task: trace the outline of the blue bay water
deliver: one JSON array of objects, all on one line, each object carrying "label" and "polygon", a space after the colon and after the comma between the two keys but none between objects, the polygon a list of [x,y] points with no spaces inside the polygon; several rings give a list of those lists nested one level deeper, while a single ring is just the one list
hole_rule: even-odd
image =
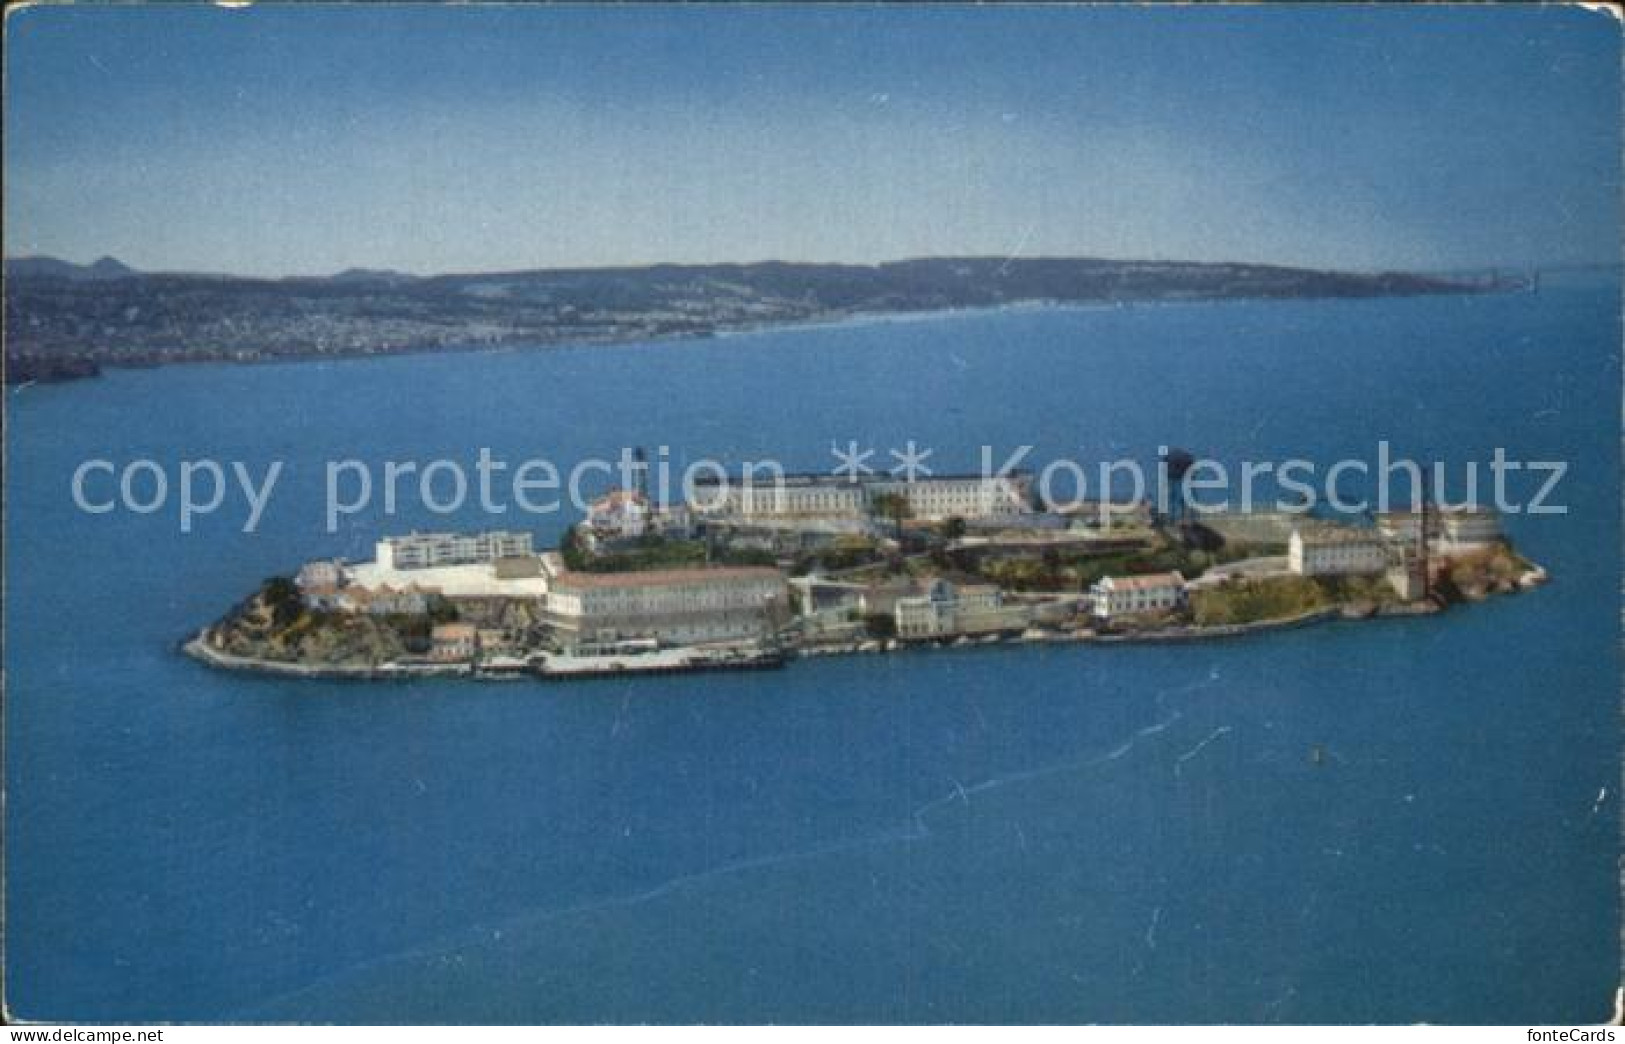
[{"label": "blue bay water", "polygon": [[[1619,301],[1615,290],[1574,285],[1522,296],[1019,311],[783,331],[621,348],[114,372],[99,380],[9,392],[6,546],[6,951],[10,1011],[31,1019],[408,1021],[1585,1022],[1606,1018],[1618,973]],[[316,554],[364,557],[377,534],[409,527],[490,525],[476,509],[440,519],[409,496],[393,518],[371,510],[324,531],[322,462],[451,459],[612,456],[624,445],[671,446],[671,459],[771,459],[828,469],[830,443],[931,446],[938,470],[975,470],[980,445],[1090,462],[1180,445],[1226,460],[1371,458],[1384,437],[1401,453],[1486,462],[1497,445],[1517,459],[1568,461],[1563,516],[1507,520],[1521,547],[1555,573],[1549,588],[1428,619],[1343,624],[1235,642],[1134,648],[1005,648],[801,662],[779,673],[575,684],[293,682],[215,674],[175,654],[175,643],[269,576]],[[183,536],[172,513],[87,515],[73,508],[68,479],[81,459],[287,461],[258,533],[243,535],[241,500]],[[498,519],[556,538],[565,516]]]}]

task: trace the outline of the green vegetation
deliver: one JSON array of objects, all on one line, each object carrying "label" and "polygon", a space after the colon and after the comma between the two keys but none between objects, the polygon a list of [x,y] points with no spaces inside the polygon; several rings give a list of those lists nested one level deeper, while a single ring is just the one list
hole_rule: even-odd
[{"label": "green vegetation", "polygon": [[866,541],[838,543],[834,546],[798,556],[791,575],[806,575],[816,570],[831,573],[876,564],[879,550]]},{"label": "green vegetation", "polygon": [[1346,577],[1322,577],[1317,580],[1331,602],[1349,605],[1365,604],[1379,607],[1399,601],[1397,594],[1385,578],[1378,576],[1350,576]]},{"label": "green vegetation", "polygon": [[1383,577],[1374,576],[1316,577],[1277,576],[1265,578],[1228,580],[1216,587],[1193,591],[1190,596],[1190,610],[1193,621],[1200,626],[1243,624],[1289,617],[1316,610],[1343,606],[1375,609],[1398,602],[1397,594]]},{"label": "green vegetation", "polygon": [[713,564],[733,566],[776,566],[779,559],[773,552],[759,549],[721,549],[712,551],[711,560]]},{"label": "green vegetation", "polygon": [[882,613],[867,614],[863,619],[868,635],[876,639],[883,640],[895,637],[896,633],[896,624],[893,615]]},{"label": "green vegetation", "polygon": [[650,534],[624,543],[613,550],[595,554],[586,551],[572,527],[561,546],[561,554],[568,569],[591,573],[615,573],[702,567],[706,565],[769,566],[776,564],[776,556],[770,551],[759,549],[741,549],[718,546],[707,547],[705,541],[672,539],[656,534]]},{"label": "green vegetation", "polygon": [[1242,624],[1289,617],[1332,606],[1334,601],[1326,587],[1311,578],[1294,576],[1228,581],[1216,587],[1191,592],[1190,609],[1194,622],[1200,626],[1216,626]]},{"label": "green vegetation", "polygon": [[585,569],[590,556],[583,545],[578,529],[574,526],[570,526],[566,530],[560,542],[559,551],[562,559],[567,569],[579,571]]},{"label": "green vegetation", "polygon": [[560,550],[568,568],[581,572],[614,573],[703,566],[708,559],[705,543],[695,540],[674,540],[652,534],[638,538],[613,551],[596,554],[588,553],[580,542],[576,530],[572,528]]},{"label": "green vegetation", "polygon": [[893,524],[894,535],[901,540],[903,520],[912,516],[912,509],[907,497],[899,493],[888,492],[877,494],[871,499],[870,506],[871,511],[876,517],[890,519]]},{"label": "green vegetation", "polygon": [[[407,637],[393,619],[361,613],[334,612],[304,608],[296,586],[285,577],[267,579],[258,592],[213,629],[221,649],[232,655],[272,661],[321,665],[375,665],[397,659],[409,651]],[[411,618],[414,627],[422,627],[426,643],[428,617]]]},{"label": "green vegetation", "polygon": [[303,605],[297,585],[290,578],[279,576],[267,579],[264,583],[259,597],[271,614],[272,619],[276,627],[286,627],[293,623],[303,612]]},{"label": "green vegetation", "polygon": [[1102,553],[1085,549],[1045,549],[1039,552],[988,558],[975,566],[973,571],[988,581],[1013,590],[1040,591],[1083,591],[1107,575],[1121,576],[1156,572],[1179,571],[1188,579],[1195,578],[1214,566],[1249,556],[1245,552],[1227,548],[1211,551],[1193,550],[1164,541],[1161,546]]}]

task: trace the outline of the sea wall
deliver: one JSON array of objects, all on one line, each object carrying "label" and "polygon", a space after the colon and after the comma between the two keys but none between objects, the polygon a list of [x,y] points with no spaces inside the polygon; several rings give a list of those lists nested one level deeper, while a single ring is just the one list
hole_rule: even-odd
[{"label": "sea wall", "polygon": [[303,678],[378,680],[424,677],[458,677],[472,675],[472,666],[468,664],[437,664],[421,663],[370,665],[315,665],[237,656],[213,648],[201,633],[182,644],[181,651],[207,665],[218,669]]}]

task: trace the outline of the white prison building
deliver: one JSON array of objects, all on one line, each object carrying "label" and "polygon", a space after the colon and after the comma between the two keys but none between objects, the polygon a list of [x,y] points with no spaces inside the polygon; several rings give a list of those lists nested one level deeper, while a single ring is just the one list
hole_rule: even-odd
[{"label": "white prison building", "polygon": [[653,639],[662,643],[682,644],[762,638],[769,634],[788,607],[786,579],[779,570],[767,567],[725,567],[606,573],[566,572],[554,578],[546,596],[544,618],[553,631],[555,643],[569,651],[586,644],[614,643],[631,639]]},{"label": "white prison building", "polygon": [[375,562],[385,570],[402,570],[488,562],[499,558],[533,555],[532,534],[528,532],[491,531],[476,533],[413,533],[403,536],[386,537],[375,544]]},{"label": "white prison building", "polygon": [[1030,479],[1024,474],[925,477],[911,481],[889,480],[870,482],[867,486],[870,498],[885,494],[897,494],[907,499],[912,517],[929,521],[939,521],[954,517],[969,519],[995,515],[1022,514],[1032,511]]},{"label": "white prison building", "polygon": [[1295,528],[1288,543],[1288,563],[1291,573],[1303,576],[1367,575],[1385,572],[1390,562],[1390,553],[1384,539],[1375,531],[1336,526]]},{"label": "white prison building", "polygon": [[734,516],[751,519],[820,518],[856,518],[866,514],[867,500],[863,485],[837,476],[753,474],[747,478],[736,479],[705,476],[695,480],[689,506],[702,514]]},{"label": "white prison building", "polygon": [[855,480],[837,475],[788,475],[754,474],[747,480],[706,476],[696,479],[689,502],[695,510],[705,514],[737,516],[750,519],[863,518],[872,513],[875,497],[893,494],[906,498],[912,517],[934,522],[952,517],[971,518],[1031,512],[1031,478],[1023,472],[1004,475],[979,475],[924,477],[909,481],[883,476],[864,476]]}]

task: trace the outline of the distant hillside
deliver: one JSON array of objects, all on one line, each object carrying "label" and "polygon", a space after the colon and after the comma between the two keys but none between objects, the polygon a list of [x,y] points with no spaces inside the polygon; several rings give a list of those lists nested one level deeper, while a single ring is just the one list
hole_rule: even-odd
[{"label": "distant hillside", "polygon": [[408,274],[386,269],[348,268],[328,278],[335,282],[362,283],[383,283],[392,284],[410,281],[418,277]]},{"label": "distant hillside", "polygon": [[4,274],[7,279],[18,278],[52,278],[82,281],[116,279],[136,276],[140,273],[112,257],[104,257],[88,265],[80,265],[45,256],[34,256],[4,260]]},{"label": "distant hillside", "polygon": [[415,277],[394,272],[354,269],[331,276],[273,280],[199,275],[137,273],[109,258],[84,267],[41,257],[6,261],[5,324],[8,380],[33,372],[68,373],[101,365],[145,365],[200,360],[379,354],[511,344],[609,343],[662,337],[697,336],[764,325],[875,314],[997,307],[1012,304],[1373,296],[1473,292],[1485,285],[1402,273],[1353,274],[1252,264],[967,257],[908,260],[875,265],[763,263],[543,270]]}]

